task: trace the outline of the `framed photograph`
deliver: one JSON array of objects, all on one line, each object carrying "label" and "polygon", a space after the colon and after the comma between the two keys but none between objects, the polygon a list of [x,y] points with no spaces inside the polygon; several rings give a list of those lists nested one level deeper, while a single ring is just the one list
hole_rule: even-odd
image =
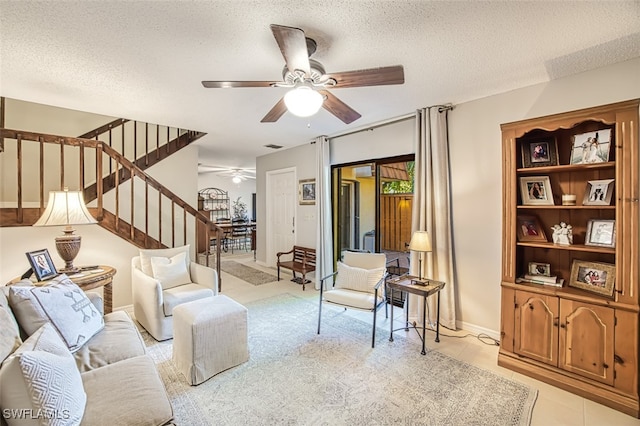
[{"label": "framed photograph", "polygon": [[299,180],[299,205],[314,205],[316,198],[316,192],[315,190],[316,186],[315,179],[306,179],[302,180]]},{"label": "framed photograph", "polygon": [[39,251],[27,252],[26,254],[32,269],[38,281],[43,281],[54,277],[58,274],[54,264],[47,249],[37,250]]},{"label": "framed photograph", "polygon": [[527,168],[545,166],[553,166],[558,164],[558,157],[556,140],[552,137],[522,141],[522,149],[523,167]]},{"label": "framed photograph", "polygon": [[610,205],[614,191],[614,179],[605,179],[601,180],[596,180],[588,181],[583,201],[583,205]]},{"label": "framed photograph", "polygon": [[535,216],[517,216],[517,240],[521,242],[547,242],[547,239],[543,229],[537,217]]},{"label": "framed photograph", "polygon": [[525,177],[520,177],[520,181],[522,200],[523,205],[554,205],[553,195],[551,188],[549,176],[527,176]]},{"label": "framed photograph", "polygon": [[547,276],[551,276],[551,266],[549,263],[529,262],[528,267],[528,274],[531,275]]},{"label": "framed photograph", "polygon": [[615,228],[615,220],[596,219],[588,221],[585,241],[585,245],[605,247],[615,248],[616,239]]},{"label": "framed photograph", "polygon": [[572,264],[571,275],[569,282],[569,286],[589,291],[611,297],[613,293],[615,281],[615,265],[596,262],[590,262],[578,260],[574,260]]},{"label": "framed photograph", "polygon": [[609,153],[611,145],[611,129],[603,129],[597,131],[574,135],[571,155],[570,164],[585,164],[600,163],[609,161]]}]

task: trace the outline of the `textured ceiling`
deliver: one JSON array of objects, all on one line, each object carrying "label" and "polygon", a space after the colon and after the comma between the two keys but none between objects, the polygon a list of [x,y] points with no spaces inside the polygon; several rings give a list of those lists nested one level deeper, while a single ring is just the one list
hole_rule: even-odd
[{"label": "textured ceiling", "polygon": [[[202,163],[239,167],[254,167],[256,157],[273,151],[262,146],[271,143],[287,147],[302,144],[321,134],[331,135],[409,113],[420,107],[443,103],[458,103],[542,82],[640,56],[640,1],[288,1],[196,1],[6,2],[0,0],[0,95],[12,98],[207,132],[208,136],[199,142]],[[280,80],[284,61],[268,26],[273,23],[301,28],[319,44],[313,58],[322,62],[328,73],[401,64],[405,70],[405,85],[342,89],[332,91],[363,116],[348,126],[324,110],[307,120],[286,114],[276,123],[263,124],[259,121],[286,92],[286,88],[204,89],[200,80]]]}]

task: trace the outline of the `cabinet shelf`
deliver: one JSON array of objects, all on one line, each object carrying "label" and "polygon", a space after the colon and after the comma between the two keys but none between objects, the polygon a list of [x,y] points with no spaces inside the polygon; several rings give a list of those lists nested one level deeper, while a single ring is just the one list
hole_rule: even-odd
[{"label": "cabinet shelf", "polygon": [[615,169],[615,162],[611,161],[607,162],[590,164],[581,164],[565,165],[522,168],[517,168],[516,173],[524,175],[533,175],[543,173],[552,173],[575,172],[588,170],[609,169]]},{"label": "cabinet shelf", "polygon": [[615,210],[617,206],[613,205],[608,206],[596,205],[578,205],[574,206],[560,205],[518,205],[517,208],[519,210],[579,210]]},{"label": "cabinet shelf", "polygon": [[580,244],[564,245],[555,244],[550,242],[518,242],[517,245],[524,247],[530,247],[547,249],[575,251],[596,253],[607,254],[615,254],[615,248],[602,247],[581,245]]},{"label": "cabinet shelf", "polygon": [[[640,268],[637,190],[640,181],[638,131],[640,99],[502,124],[503,211],[500,350],[498,364],[594,400],[640,418],[640,398],[638,384],[640,349]],[[522,219],[536,216],[541,232],[560,222],[571,224],[575,242],[580,244],[560,245],[543,238],[539,241],[520,241]],[[539,175],[549,182],[547,197],[553,196],[556,205],[523,205],[526,178],[534,182]],[[610,232],[616,248],[586,245],[595,220],[614,222],[615,226]],[[520,277],[541,266],[564,281],[564,287],[520,282]],[[610,205],[581,205],[585,197],[590,195],[597,181],[612,183]],[[602,163],[570,164],[573,158],[582,160],[587,141],[591,140],[590,152],[600,135],[599,158],[608,160]],[[560,165],[523,168],[527,158],[538,146],[549,153],[549,161]],[[561,195],[575,194],[578,206],[560,205]],[[606,291],[600,288],[604,280]]]}]

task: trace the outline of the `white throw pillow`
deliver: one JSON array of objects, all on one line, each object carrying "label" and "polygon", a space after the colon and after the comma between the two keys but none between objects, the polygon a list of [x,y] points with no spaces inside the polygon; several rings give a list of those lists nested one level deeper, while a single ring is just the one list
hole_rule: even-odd
[{"label": "white throw pillow", "polygon": [[3,307],[0,307],[0,363],[16,350],[22,342],[20,337],[18,328],[14,321],[12,314]]},{"label": "white throw pillow", "polygon": [[83,291],[63,273],[43,286],[22,287],[18,286],[10,286],[9,300],[14,313],[22,329],[30,336],[45,323],[50,322],[62,338],[70,351],[74,352],[104,327],[104,321],[102,315],[91,302]]},{"label": "white throw pillow", "polygon": [[145,274],[149,276],[153,276],[153,272],[151,264],[151,257],[172,257],[180,253],[186,253],[185,263],[188,269],[190,262],[190,256],[189,258],[190,245],[186,245],[178,247],[163,249],[144,249],[139,251],[140,259],[141,269]]},{"label": "white throw pillow", "polygon": [[182,285],[191,283],[191,280],[189,272],[185,263],[186,253],[182,252],[170,258],[164,257],[151,257],[151,261],[153,277],[160,281],[163,290],[168,289]]},{"label": "white throw pillow", "polygon": [[[48,322],[31,335],[2,365],[0,372],[0,405],[4,413],[10,413],[5,418],[9,426],[18,425],[49,425],[53,426],[78,425],[82,419],[86,405],[86,397],[80,373],[73,357],[52,326]],[[21,413],[23,418],[17,418]]]},{"label": "white throw pillow", "polygon": [[[383,276],[385,271],[385,267],[373,269],[364,269],[350,266],[338,261],[337,268],[337,274],[335,288],[341,288],[370,293],[374,293],[374,287]],[[379,289],[379,294],[382,294],[382,288]]]}]

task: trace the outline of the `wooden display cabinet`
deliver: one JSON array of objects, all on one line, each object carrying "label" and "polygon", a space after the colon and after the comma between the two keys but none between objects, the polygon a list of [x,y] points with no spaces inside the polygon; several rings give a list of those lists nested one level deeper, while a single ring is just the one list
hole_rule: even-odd
[{"label": "wooden display cabinet", "polygon": [[[516,122],[502,125],[503,151],[503,201],[501,343],[498,364],[635,416],[640,417],[638,370],[639,338],[639,253],[638,176],[640,171],[638,134],[639,100],[634,100]],[[598,262],[615,265],[615,282],[610,296],[569,286],[574,261]],[[612,135],[608,158],[601,162],[571,160],[575,136],[593,132]],[[520,183],[521,177],[548,177],[553,197],[548,199],[549,204],[525,205]],[[615,220],[615,247],[586,245],[588,222],[595,219]],[[551,265],[551,273],[565,280],[562,287],[523,283],[518,279],[527,273],[529,262],[547,263]],[[583,205],[589,181],[614,179],[613,195],[609,205]],[[546,241],[518,241],[518,216],[536,216],[546,236]],[[528,157],[531,142],[540,141],[552,141],[558,147],[548,164],[532,164],[532,157]],[[552,226],[561,222],[572,224],[573,245],[561,245],[552,243]],[[566,194],[576,194],[576,205],[562,205],[562,197]]]}]

